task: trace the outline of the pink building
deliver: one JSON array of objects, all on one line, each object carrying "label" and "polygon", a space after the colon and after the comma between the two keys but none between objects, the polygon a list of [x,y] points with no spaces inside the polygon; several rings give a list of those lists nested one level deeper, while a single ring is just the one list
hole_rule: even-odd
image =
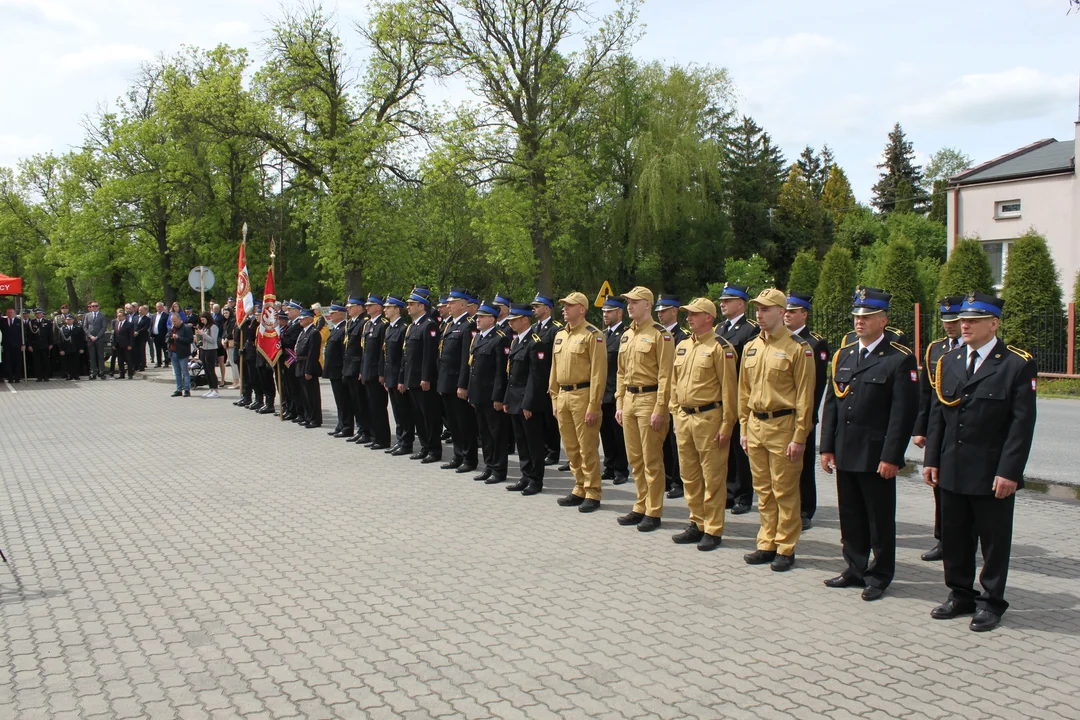
[{"label": "pink building", "polygon": [[1066,302],[1080,300],[1071,298],[1074,278],[1080,265],[1080,180],[1076,160],[1076,149],[1080,144],[1080,121],[1074,127],[1074,138],[1066,141],[1044,139],[1001,156],[953,176],[948,187],[948,234],[950,251],[960,237],[972,237],[980,240],[989,255],[996,283],[1000,289],[1011,241],[1033,228],[1046,238],[1059,273]]}]

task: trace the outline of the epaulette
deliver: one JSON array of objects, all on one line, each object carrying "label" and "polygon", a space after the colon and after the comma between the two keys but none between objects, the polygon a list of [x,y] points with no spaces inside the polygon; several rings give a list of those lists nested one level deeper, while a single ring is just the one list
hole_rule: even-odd
[{"label": "epaulette", "polygon": [[845,348],[851,345],[856,343],[858,340],[858,336],[852,331],[847,333],[841,341],[841,349]]},{"label": "epaulette", "polygon": [[935,345],[941,342],[943,342],[947,339],[944,337],[936,339],[935,339],[931,341],[930,346]]},{"label": "epaulette", "polygon": [[496,332],[499,337],[506,337],[506,333],[502,330],[500,329],[496,329]]},{"label": "epaulette", "polygon": [[1033,357],[1031,354],[1024,350],[1017,347],[1011,345],[1007,345],[1007,349],[1017,355],[1021,357],[1025,362],[1030,361]]},{"label": "epaulette", "polygon": [[658,330],[662,332],[667,332],[667,331],[666,327],[659,323],[654,323],[653,327]]},{"label": "epaulette", "polygon": [[594,326],[590,324],[586,324],[586,326],[587,330],[593,333],[599,333],[600,331]]},{"label": "epaulette", "polygon": [[744,317],[745,322],[756,328],[760,326],[756,323],[756,321]]},{"label": "epaulette", "polygon": [[813,331],[809,331],[812,338],[819,341],[823,341],[824,339],[822,336]]},{"label": "epaulette", "polygon": [[379,317],[382,323],[386,324],[389,322],[385,316],[385,315]]},{"label": "epaulette", "polygon": [[890,341],[890,345],[900,351],[906,355],[911,355],[912,351],[905,346],[899,343],[894,341]]},{"label": "epaulette", "polygon": [[806,345],[810,345],[809,340],[799,335],[793,333],[792,336],[799,344]]},{"label": "epaulette", "polygon": [[565,323],[559,320],[553,318],[552,323],[552,324],[559,328],[561,328],[565,327]]},{"label": "epaulette", "polygon": [[722,345],[727,350],[734,351],[734,347],[729,341],[724,338],[720,336],[715,336],[718,343]]},{"label": "epaulette", "polygon": [[541,342],[542,341],[539,335],[533,332],[532,336],[533,340],[537,342]]},{"label": "epaulette", "polygon": [[886,326],[885,329],[887,331],[891,331],[898,336],[902,338],[906,336],[902,329],[892,326]]}]

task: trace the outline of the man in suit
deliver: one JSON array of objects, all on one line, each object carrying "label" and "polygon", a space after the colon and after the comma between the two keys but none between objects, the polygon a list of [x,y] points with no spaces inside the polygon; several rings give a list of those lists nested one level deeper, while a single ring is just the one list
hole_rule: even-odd
[{"label": "man in suit", "polygon": [[389,420],[387,410],[388,398],[382,374],[383,366],[383,343],[387,321],[383,313],[384,300],[376,294],[370,294],[365,305],[368,317],[363,330],[363,355],[360,375],[368,402],[369,428],[373,440],[366,446],[373,450],[384,450],[391,447]]},{"label": "man in suit", "polygon": [[[963,340],[959,314],[964,296],[948,296],[939,301],[939,310],[946,337],[934,341],[928,345],[920,378],[920,404],[913,431],[912,443],[919,448],[925,448],[931,400],[936,387],[936,365],[938,360],[950,351],[961,349]],[[936,541],[935,546],[920,556],[922,560],[930,562],[940,561],[942,557],[941,542],[941,523],[940,490],[934,487],[934,537]]]},{"label": "man in suit", "polygon": [[119,316],[113,323],[113,354],[119,366],[119,379],[123,379],[126,375],[128,379],[132,379],[135,371],[132,361],[134,354],[134,322],[127,313]]},{"label": "man in suit", "polygon": [[895,573],[896,530],[896,475],[905,463],[905,453],[918,409],[918,374],[915,356],[902,344],[885,340],[890,294],[859,288],[853,303],[854,326],[859,340],[835,353],[832,391],[827,395],[821,425],[821,467],[828,474],[837,473],[837,496],[843,552],[847,567],[840,575],[824,582],[828,588],[864,587],[862,600],[871,601],[882,598]]},{"label": "man in suit", "polygon": [[[136,306],[133,318],[133,348],[130,361],[136,371],[146,371],[146,349],[149,341],[152,324],[147,305]],[[219,334],[221,329],[219,325]]]},{"label": "man in suit", "polygon": [[[812,307],[812,296],[789,291],[784,319],[785,326],[792,331],[793,335],[804,340],[814,352],[815,372],[815,384],[813,414],[813,425],[816,430],[819,420],[819,410],[826,385],[826,375],[831,356],[828,343],[822,336],[810,331],[807,326],[808,317]],[[816,481],[817,454],[816,449],[816,433],[812,431],[807,438],[806,449],[803,455],[803,465],[800,483],[801,522],[803,531],[809,530],[812,526],[812,519],[816,511],[817,502]]]},{"label": "man in suit", "polygon": [[628,482],[629,470],[622,428],[615,418],[615,394],[618,365],[618,354],[622,336],[625,330],[623,318],[626,307],[624,302],[610,295],[605,300],[602,310],[605,329],[605,340],[608,363],[604,395],[601,407],[603,415],[600,434],[604,455],[604,468],[601,478],[612,480],[614,485],[620,485]]},{"label": "man in suit", "polygon": [[420,448],[408,457],[426,464],[440,462],[442,458],[442,416],[441,401],[435,389],[438,381],[439,339],[440,335],[439,322],[430,311],[431,303],[429,296],[420,293],[427,288],[418,287],[407,299],[406,308],[411,321],[405,333],[402,368],[398,391],[405,394],[409,402]]},{"label": "man in suit", "polygon": [[[552,317],[554,306],[554,300],[539,292],[532,302],[535,323],[532,331],[540,335],[545,345],[553,347],[554,337],[557,332],[563,328],[564,324]],[[561,441],[557,419],[551,411],[550,398],[543,401],[547,406],[542,414],[545,438],[546,456],[544,461],[546,465],[555,465],[559,463]],[[545,355],[546,372],[550,375],[551,357],[550,352]]]},{"label": "man in suit", "polygon": [[551,346],[546,344],[541,336],[532,330],[533,308],[524,304],[513,304],[507,319],[515,334],[509,351],[507,389],[504,399],[504,411],[510,416],[516,441],[521,477],[516,483],[508,485],[506,489],[527,496],[538,494],[543,490],[546,450],[543,419],[540,415],[544,406],[543,398],[547,398],[549,375],[544,373],[546,356],[550,356]]},{"label": "man in suit", "polygon": [[33,367],[33,372],[36,382],[48,382],[51,376],[50,359],[50,354],[54,344],[53,337],[54,329],[51,321],[45,318],[42,308],[35,308],[34,317],[26,324],[28,336],[27,345]]},{"label": "man in suit", "polygon": [[346,327],[345,323],[347,307],[333,302],[330,306],[330,320],[331,328],[324,349],[323,375],[329,379],[337,413],[337,425],[328,434],[336,438],[351,437],[354,433],[354,415],[351,405],[350,395],[342,380],[345,352],[344,342]]},{"label": "man in suit", "polygon": [[167,350],[168,324],[168,315],[164,303],[158,302],[151,320],[150,337],[152,341],[151,350],[151,357],[155,362],[155,368],[169,367],[170,361]]},{"label": "man in suit", "polygon": [[455,454],[451,461],[442,465],[441,469],[452,469],[462,474],[474,471],[478,463],[477,431],[475,415],[467,400],[469,379],[469,347],[476,328],[467,315],[467,307],[471,296],[462,288],[452,288],[447,303],[447,318],[442,335],[439,367],[438,390],[444,401],[446,423],[450,430]]},{"label": "man in suit", "polygon": [[493,484],[505,482],[507,474],[508,450],[508,437],[512,431],[510,419],[502,408],[506,390],[506,372],[511,337],[495,327],[498,310],[492,305],[484,303],[479,306],[475,319],[478,331],[471,341],[469,366],[468,401],[474,411],[485,468],[473,479]]},{"label": "man in suit", "polygon": [[60,350],[66,379],[70,381],[76,381],[80,378],[81,355],[84,351],[80,349],[83,336],[83,329],[75,324],[75,317],[69,313],[65,318],[65,323],[61,330],[60,341]]},{"label": "man in suit", "polygon": [[[737,373],[741,373],[741,362],[743,350],[747,343],[758,335],[759,331],[757,324],[745,316],[749,296],[747,287],[725,283],[719,299],[721,313],[724,319],[717,325],[717,335],[730,343],[735,348]],[[753,498],[753,481],[748,457],[741,444],[741,426],[736,424],[735,433],[731,441],[731,451],[729,456],[727,489],[728,495],[727,506],[735,516],[749,512]]]},{"label": "man in suit", "polygon": [[345,323],[345,335],[343,339],[344,353],[342,376],[343,385],[350,397],[350,405],[354,416],[352,424],[356,432],[345,441],[367,445],[371,443],[372,437],[369,431],[368,399],[360,377],[363,363],[364,301],[362,297],[350,296],[346,304],[347,312]]},{"label": "man in suit", "polygon": [[294,370],[303,413],[301,422],[298,416],[297,422],[307,429],[322,427],[322,409],[319,379],[321,375],[321,334],[314,328],[315,312],[310,309],[300,310],[298,322],[301,331],[297,338],[295,346],[296,359]]},{"label": "man in suit", "polygon": [[393,437],[394,442],[392,447],[385,451],[392,456],[412,455],[415,438],[415,424],[410,403],[405,393],[399,389],[399,385],[403,385],[404,341],[409,322],[405,317],[405,301],[399,296],[387,294],[384,311],[387,322],[383,342],[383,383],[387,393],[393,413],[395,425]]},{"label": "man in suit", "polygon": [[89,379],[105,379],[104,360],[106,337],[106,332],[109,326],[109,320],[100,311],[99,302],[92,300],[88,304],[88,310],[83,319],[83,328],[87,343],[87,353],[89,361]]},{"label": "man in suit", "polygon": [[239,365],[241,384],[241,399],[233,404],[256,411],[263,406],[265,399],[265,390],[263,384],[263,374],[259,372],[257,360],[259,356],[257,348],[258,331],[261,321],[261,302],[255,301],[251,312],[246,315],[243,322],[237,328]]},{"label": "man in suit", "polygon": [[15,308],[7,308],[5,317],[0,322],[0,343],[2,343],[2,365],[4,378],[10,383],[18,383],[22,378],[24,374],[23,366],[25,345],[22,320],[16,316]]},{"label": "man in suit", "polygon": [[[669,425],[668,435],[664,445],[664,458],[666,491],[666,496],[673,499],[684,496],[684,490],[680,471],[678,445],[675,434],[675,422]],[[678,323],[678,315],[680,311],[681,303],[679,296],[670,294],[659,294],[655,306],[657,320],[671,335],[676,346],[689,337],[689,333]]]},{"label": "man in suit", "polygon": [[[936,387],[929,416],[923,472],[926,483],[941,490],[942,542],[945,581],[950,590],[949,599],[930,613],[936,619],[948,619],[975,612],[969,628],[978,633],[996,628],[1009,603],[1004,599],[1011,549],[1015,492],[1024,487],[1024,471],[1030,452],[1036,420],[1036,363],[1027,352],[1004,344],[997,336],[1003,304],[1002,299],[976,292],[966,296],[959,314],[964,345],[943,355],[936,365]],[[982,547],[983,566],[979,578],[983,591],[977,595],[974,590],[976,544]]]},{"label": "man in suit", "polygon": [[[281,410],[285,421],[306,422],[306,408],[302,405],[304,398],[295,367],[297,354],[296,345],[303,328],[299,321],[303,306],[292,299],[281,304],[288,322],[283,329],[279,329],[285,371],[282,376],[282,387]],[[313,323],[314,314],[312,311],[311,318]]]}]

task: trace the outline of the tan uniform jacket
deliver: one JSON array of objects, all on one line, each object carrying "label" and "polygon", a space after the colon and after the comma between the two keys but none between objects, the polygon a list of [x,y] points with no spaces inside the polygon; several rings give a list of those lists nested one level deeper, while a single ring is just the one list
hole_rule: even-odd
[{"label": "tan uniform jacket", "polygon": [[787,328],[783,326],[767,337],[764,330],[746,345],[743,352],[739,382],[739,417],[741,432],[745,435],[750,412],[773,412],[786,409],[795,409],[795,429],[792,441],[803,445],[811,431],[815,377],[813,349],[797,340]]},{"label": "tan uniform jacket", "polygon": [[617,382],[615,396],[617,409],[621,410],[626,396],[630,394],[626,388],[631,386],[644,387],[654,385],[658,386],[653,414],[663,417],[667,416],[670,397],[670,383],[674,357],[674,341],[670,333],[659,323],[648,321],[641,324],[633,322],[623,335],[619,352]]},{"label": "tan uniform jacket", "polygon": [[582,321],[576,328],[564,327],[556,333],[553,343],[553,360],[549,381],[549,393],[553,403],[557,400],[561,386],[578,385],[589,382],[589,399],[586,412],[599,413],[606,383],[607,373],[607,358],[604,334],[594,326]]},{"label": "tan uniform jacket", "polygon": [[716,402],[721,403],[722,417],[720,431],[723,435],[731,435],[738,417],[738,382],[734,347],[728,342],[720,338],[710,329],[703,338],[691,337],[678,344],[674,361],[673,382],[670,407],[672,413],[677,413],[681,407],[697,408]]}]

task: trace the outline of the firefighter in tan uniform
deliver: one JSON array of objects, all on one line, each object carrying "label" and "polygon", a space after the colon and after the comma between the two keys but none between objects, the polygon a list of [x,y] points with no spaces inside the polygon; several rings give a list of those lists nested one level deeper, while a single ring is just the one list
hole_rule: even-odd
[{"label": "firefighter in tan uniform", "polygon": [[556,333],[553,342],[553,360],[549,382],[549,392],[562,441],[576,483],[570,494],[558,500],[558,504],[565,507],[578,506],[579,512],[592,512],[600,508],[601,482],[598,452],[602,402],[607,376],[606,342],[602,332],[584,320],[589,301],[581,292],[573,292],[561,299],[565,326]]},{"label": "firefighter in tan uniform", "polygon": [[697,549],[704,551],[715,550],[721,543],[727,492],[727,468],[730,442],[738,416],[738,389],[734,346],[716,335],[713,326],[717,311],[714,302],[699,297],[680,309],[687,312],[692,336],[676,345],[670,407],[675,426],[682,481],[690,515],[690,523],[686,529],[672,538],[676,544],[697,543]]},{"label": "firefighter in tan uniform", "polygon": [[665,487],[663,448],[669,424],[670,381],[675,354],[673,338],[669,332],[652,318],[653,292],[639,285],[624,295],[632,324],[623,335],[619,350],[616,392],[616,419],[623,427],[627,455],[637,489],[637,498],[631,512],[617,519],[621,526],[637,525],[639,531],[648,532],[659,528]]},{"label": "firefighter in tan uniform", "polygon": [[794,551],[801,532],[799,483],[806,440],[811,431],[815,378],[813,349],[783,326],[787,295],[778,289],[765,289],[751,302],[758,306],[757,321],[762,332],[744,347],[739,385],[739,415],[742,435],[741,441],[750,461],[754,489],[758,496],[760,523],[756,551],[743,557],[748,564],[771,564],[773,571],[785,571],[794,566]]}]

